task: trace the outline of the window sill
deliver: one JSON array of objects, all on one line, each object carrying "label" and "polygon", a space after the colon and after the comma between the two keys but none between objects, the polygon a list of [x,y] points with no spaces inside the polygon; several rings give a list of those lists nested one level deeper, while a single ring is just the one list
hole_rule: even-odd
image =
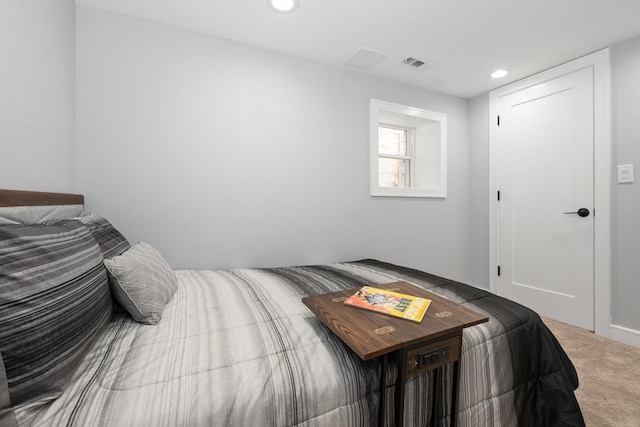
[{"label": "window sill", "polygon": [[371,190],[371,197],[399,197],[422,198],[447,198],[446,190],[440,189],[412,188],[383,188],[377,187]]}]

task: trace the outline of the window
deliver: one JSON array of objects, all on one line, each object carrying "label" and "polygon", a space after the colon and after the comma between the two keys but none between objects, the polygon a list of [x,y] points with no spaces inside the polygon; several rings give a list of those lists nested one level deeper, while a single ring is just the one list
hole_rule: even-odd
[{"label": "window", "polygon": [[419,197],[446,197],[446,115],[425,110],[385,102],[371,99],[371,195],[378,196]]},{"label": "window", "polygon": [[407,128],[402,128],[386,124],[382,124],[378,126],[378,153],[379,185],[382,187],[410,187],[411,183],[413,144],[410,140],[413,136],[413,129]]}]

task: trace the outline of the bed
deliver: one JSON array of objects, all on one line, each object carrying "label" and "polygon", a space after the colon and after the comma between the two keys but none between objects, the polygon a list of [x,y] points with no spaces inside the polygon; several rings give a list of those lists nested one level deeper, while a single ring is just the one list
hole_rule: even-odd
[{"label": "bed", "polygon": [[[306,296],[402,280],[426,289],[489,317],[490,321],[464,330],[457,421],[458,426],[584,426],[584,421],[573,391],[579,386],[576,371],[560,345],[535,312],[478,288],[409,268],[369,259],[325,265],[217,270],[172,270],[156,249],[145,243],[132,244],[104,218],[84,211],[82,196],[0,190],[0,363],[0,426],[369,426],[393,424],[393,397],[397,368],[392,362],[383,373],[379,360],[361,361],[300,302]],[[409,379],[405,392],[405,426],[448,425],[451,366],[445,366],[436,403],[432,372]],[[385,394],[387,418],[379,420],[381,393]]]}]

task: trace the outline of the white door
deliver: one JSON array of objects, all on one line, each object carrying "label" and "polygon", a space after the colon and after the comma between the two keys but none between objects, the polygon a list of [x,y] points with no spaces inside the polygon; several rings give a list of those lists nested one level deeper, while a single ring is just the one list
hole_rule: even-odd
[{"label": "white door", "polygon": [[500,294],[535,310],[542,315],[594,331],[594,68],[590,66],[501,96],[498,102],[499,126],[497,130],[498,182],[500,197],[498,204],[498,254],[500,270],[499,283]]}]

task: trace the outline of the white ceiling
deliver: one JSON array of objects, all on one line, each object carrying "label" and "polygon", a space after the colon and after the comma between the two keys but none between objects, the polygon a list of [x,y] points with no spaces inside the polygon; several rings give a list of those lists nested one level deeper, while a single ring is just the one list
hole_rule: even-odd
[{"label": "white ceiling", "polygon": [[[266,0],[76,0],[77,4],[95,7],[151,20],[256,46],[449,94],[468,98],[619,42],[640,35],[640,0],[301,0],[298,10],[291,14],[276,13],[267,6]],[[361,46],[388,54],[385,60],[370,71],[364,71],[344,64]],[[425,71],[410,70],[397,64],[408,55],[435,62],[435,67]],[[505,78],[496,81],[488,76],[495,68],[508,68],[511,73]]]}]

